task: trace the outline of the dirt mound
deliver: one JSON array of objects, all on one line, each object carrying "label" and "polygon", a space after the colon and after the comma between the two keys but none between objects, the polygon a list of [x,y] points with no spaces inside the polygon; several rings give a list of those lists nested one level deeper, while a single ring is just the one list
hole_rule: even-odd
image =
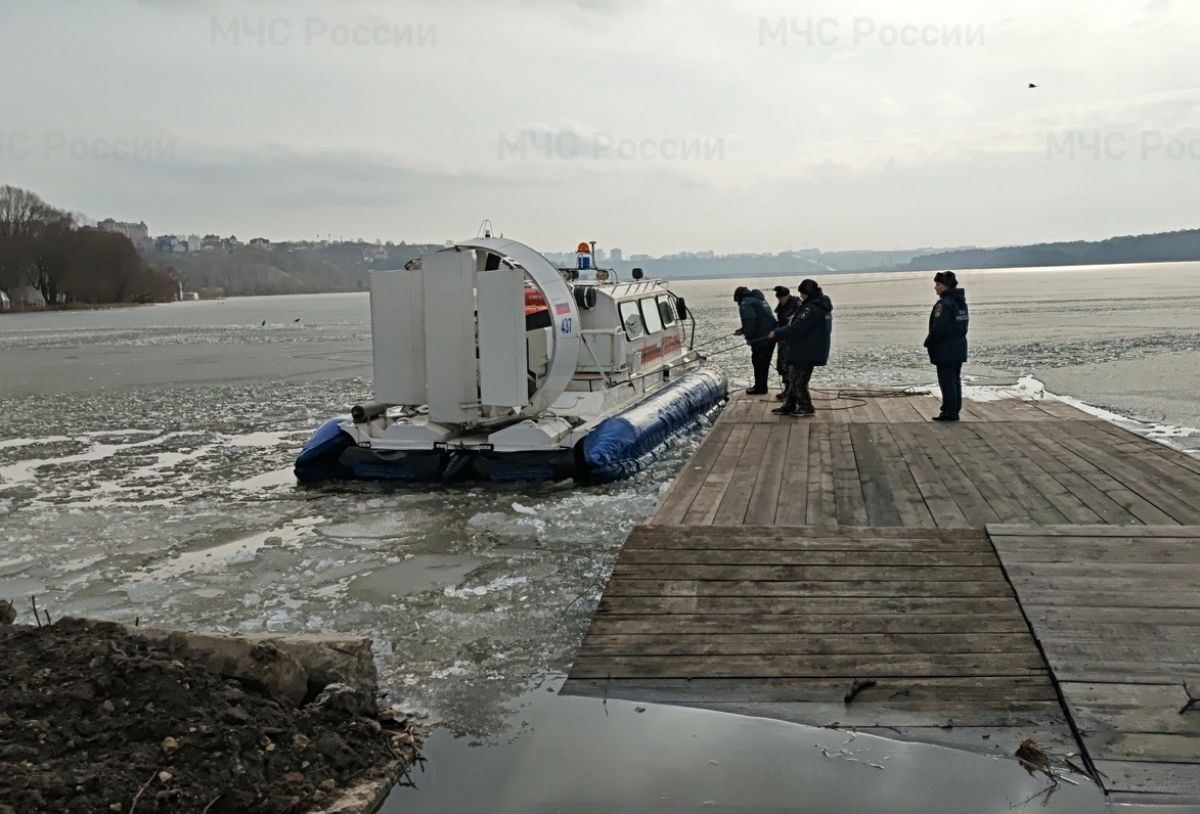
[{"label": "dirt mound", "polygon": [[303,706],[272,696],[265,687],[216,673],[175,637],[151,641],[117,625],[66,619],[44,628],[0,625],[0,814],[131,812],[180,812],[276,814],[310,811],[328,804],[340,791],[399,759],[411,762],[416,750],[406,722],[373,717],[374,699],[353,688],[335,683]]}]

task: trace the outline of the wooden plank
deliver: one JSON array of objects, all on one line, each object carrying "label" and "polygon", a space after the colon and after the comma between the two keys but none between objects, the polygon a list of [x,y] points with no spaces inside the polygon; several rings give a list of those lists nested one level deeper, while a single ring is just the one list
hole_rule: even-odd
[{"label": "wooden plank", "polygon": [[896,677],[936,676],[1021,676],[1045,674],[1045,666],[1039,654],[979,654],[889,655],[884,656],[852,655],[791,656],[785,655],[692,656],[578,656],[570,674],[577,678],[667,677],[682,678],[699,675],[714,678],[759,677],[837,677],[855,678],[881,676]]},{"label": "wooden plank", "polygon": [[863,404],[859,412],[853,416],[855,420],[859,422],[876,423],[888,423],[889,421],[881,406],[888,399],[882,399],[865,397],[862,399]]},{"label": "wooden plank", "polygon": [[871,615],[775,614],[771,615],[743,614],[654,613],[642,615],[617,613],[606,611],[596,614],[589,630],[589,634],[705,634],[728,633],[759,634],[788,633],[813,635],[875,633],[936,635],[953,634],[1029,633],[1025,621],[1014,613],[990,614],[976,614],[966,618],[943,615],[905,615],[898,617]]},{"label": "wooden plank", "polygon": [[1013,614],[1014,618],[1021,618],[1012,597],[959,598],[932,597],[846,597],[834,602],[825,597],[782,596],[774,597],[752,597],[736,596],[630,597],[610,596],[606,594],[600,600],[598,612],[652,614],[675,613],[702,614],[758,614],[762,615],[791,614],[841,615],[890,614],[940,615]]},{"label": "wooden plank", "polygon": [[859,477],[849,425],[839,425],[832,428],[831,441],[833,457],[836,516],[841,525],[865,526],[869,523],[865,506],[861,478]]},{"label": "wooden plank", "polygon": [[[998,451],[989,442],[990,426],[973,425],[965,430],[963,439],[977,464],[988,469],[988,476],[1002,484],[1005,496],[1013,501],[1035,523],[1043,526],[1069,522],[1068,516],[1058,509],[1053,501],[1041,492],[1038,485],[1029,479],[1030,471],[1028,467],[1020,465],[1019,454],[1012,450]],[[1055,480],[1049,479],[1050,488],[1062,497],[1067,494]],[[1044,426],[1040,425],[1028,429],[1029,434],[1041,432]]]},{"label": "wooden plank", "polygon": [[1120,538],[1187,538],[1200,539],[1200,525],[1152,525],[1129,527],[1117,527],[1102,525],[1067,525],[1047,527],[1013,524],[991,523],[986,528],[987,535],[994,539],[998,537],[1065,537],[1088,538],[1113,537]]},{"label": "wooden plank", "polygon": [[[1020,528],[996,526],[993,542],[1055,678],[1089,761],[1101,772],[1100,779],[1108,792],[1165,795],[1185,794],[1187,802],[1200,801],[1200,773],[1183,777],[1171,767],[1185,761],[1200,765],[1200,716],[1182,712],[1190,698],[1186,687],[1200,680],[1200,559],[1182,562],[1163,561],[1173,551],[1193,552],[1198,540],[1180,540],[1178,527]],[[1128,768],[1137,762],[1148,766],[1134,774]]]},{"label": "wooden plank", "polygon": [[[1027,577],[1031,580],[1074,577],[1097,580],[1126,579],[1152,579],[1156,583],[1173,590],[1178,588],[1177,583],[1192,585],[1200,584],[1200,569],[1182,568],[1176,563],[1137,561],[1120,562],[1088,561],[1078,558],[1073,561],[1047,562],[1030,562],[1024,559],[1007,566],[1010,577],[1016,576]],[[1020,553],[1026,549],[1017,549]]]},{"label": "wooden plank", "polygon": [[1034,589],[1019,588],[1018,592],[1022,606],[1071,606],[1081,608],[1102,608],[1106,607],[1135,608],[1187,609],[1200,608],[1200,596],[1194,591],[1157,591],[1150,595],[1129,595],[1104,593],[1100,586],[1074,590],[1060,589],[1050,585],[1039,585]]},{"label": "wooden plank", "polygon": [[[1027,434],[1020,434],[1011,424],[994,427],[995,432],[1021,450],[1027,458],[1038,466],[1095,515],[1095,519],[1087,522],[1100,522],[1112,524],[1127,524],[1139,522],[1134,516],[1091,483],[1076,473],[1037,443],[1038,435],[1031,437]],[[1073,523],[1084,523],[1084,516],[1067,515]]]},{"label": "wooden plank", "polygon": [[818,424],[812,426],[809,444],[809,465],[806,525],[821,527],[837,525],[832,454],[831,430],[828,425]]},{"label": "wooden plank", "polygon": [[938,526],[935,521],[913,476],[911,469],[895,442],[888,425],[867,425],[883,463],[883,473],[903,525],[924,528]]},{"label": "wooden plank", "polygon": [[[1028,451],[1032,445],[1025,443],[1009,434],[1010,424],[997,424],[973,427],[980,440],[997,455],[1008,461],[1027,483],[1029,488],[1054,509],[1064,522],[1077,523],[1097,523],[1103,519],[1080,498],[1068,489],[1049,471],[1043,468],[1040,461],[1049,456],[1031,456]],[[1050,516],[1039,518],[1042,523],[1059,522]],[[1015,491],[1016,497],[1021,498],[1023,492]]]},{"label": "wooden plank", "polygon": [[639,656],[662,655],[806,655],[963,654],[1005,653],[1027,655],[1037,652],[1027,632],[1012,634],[943,634],[932,636],[921,634],[865,634],[811,636],[807,634],[603,634],[591,633],[579,653],[589,655]]},{"label": "wooden plank", "polygon": [[940,399],[932,396],[914,396],[906,401],[919,415],[918,420],[924,422],[931,421],[933,417],[937,415],[941,412],[940,405]]},{"label": "wooden plank", "polygon": [[1113,564],[1128,563],[1152,563],[1180,565],[1189,564],[1200,564],[1200,540],[1144,539],[1127,538],[1090,539],[1084,543],[1074,539],[1065,547],[1063,543],[1064,538],[1044,538],[1022,538],[1020,543],[1000,543],[1024,564],[1047,563],[1074,563],[1080,561],[1105,562]]},{"label": "wooden plank", "polygon": [[[1098,760],[1093,762],[1096,768],[1101,774],[1104,787],[1111,793],[1124,793],[1139,796],[1152,794],[1165,796],[1157,802],[1171,803],[1170,797],[1177,796],[1182,804],[1193,803],[1200,795],[1200,762],[1193,761],[1189,762],[1160,763],[1139,761]],[[1124,801],[1135,803],[1140,801],[1135,797]]]},{"label": "wooden plank", "polygon": [[890,423],[925,423],[927,419],[913,407],[910,396],[879,398],[878,404]]},{"label": "wooden plank", "polygon": [[806,522],[808,499],[808,479],[810,467],[810,434],[811,424],[802,421],[790,426],[788,432],[786,463],[782,476],[779,498],[776,511],[775,524],[782,526],[801,526]]},{"label": "wooden plank", "polygon": [[[675,564],[738,565],[782,565],[789,564],[863,566],[895,565],[922,566],[988,566],[995,569],[997,562],[994,553],[981,551],[899,551],[868,548],[833,550],[782,550],[767,548],[722,549],[694,548],[650,549],[639,548],[622,551],[619,562],[624,566],[639,563],[664,565]],[[1055,556],[1065,556],[1056,550],[1052,550]],[[1200,555],[1195,561],[1200,562]]]},{"label": "wooden plank", "polygon": [[1194,610],[1163,608],[1146,609],[1130,607],[1058,607],[1022,601],[1022,607],[1032,622],[1045,624],[1047,629],[1084,631],[1095,625],[1122,624],[1145,624],[1189,628],[1200,628],[1200,620]]},{"label": "wooden plank", "polygon": [[787,447],[790,428],[783,426],[770,427],[765,450],[761,452],[761,462],[744,518],[745,524],[760,525],[772,525],[775,520],[782,487],[784,470],[787,465]]},{"label": "wooden plank", "polygon": [[614,579],[721,581],[830,581],[844,583],[872,580],[885,580],[923,582],[951,582],[978,581],[1007,583],[1001,570],[994,565],[982,566],[870,566],[791,564],[756,564],[752,565],[708,564],[669,564],[627,563],[618,560],[613,572]]},{"label": "wooden plank", "polygon": [[1200,475],[1186,465],[1195,461],[1185,454],[1153,440],[1142,437],[1116,427],[1107,422],[1093,421],[1078,425],[1077,436],[1092,443],[1099,448],[1122,452],[1129,463],[1143,471],[1165,489],[1186,502],[1200,490]]},{"label": "wooden plank", "polygon": [[[1093,443],[1063,433],[1055,437],[1056,443],[1096,469],[1107,474],[1110,479],[1118,481],[1120,493],[1129,493],[1167,517],[1161,521],[1155,513],[1150,514],[1156,519],[1146,522],[1183,523],[1195,523],[1200,516],[1200,512],[1183,500],[1162,488],[1163,484],[1150,477],[1131,462],[1135,459],[1109,452]],[[1086,426],[1086,422],[1077,422],[1068,426]],[[1120,502],[1117,496],[1109,493]]]},{"label": "wooden plank", "polygon": [[[1200,714],[1179,714],[1189,698],[1182,684],[1133,684],[1061,682],[1060,688],[1071,709],[1077,728],[1082,731],[1102,734],[1108,732],[1166,733],[1176,735],[1190,735],[1196,739],[1191,756],[1200,764]],[[1088,748],[1094,759],[1117,758],[1117,754],[1103,747],[1098,736]]]},{"label": "wooden plank", "polygon": [[916,428],[910,425],[888,426],[888,431],[908,462],[911,471],[927,507],[937,526],[944,528],[956,528],[967,527],[972,525],[962,510],[951,496],[935,464],[929,457],[925,449],[915,438]]},{"label": "wooden plank", "polygon": [[937,430],[939,441],[943,450],[962,470],[966,479],[973,485],[998,519],[1010,523],[1036,523],[1035,519],[1009,491],[1007,487],[994,470],[994,461],[979,456],[970,442],[974,436],[956,425],[948,425]]},{"label": "wooden plank", "polygon": [[729,485],[735,468],[752,429],[748,424],[737,424],[732,428],[726,441],[681,522],[688,525],[710,525]]},{"label": "wooden plank", "polygon": [[868,522],[876,526],[901,525],[900,513],[890,489],[884,470],[883,459],[872,431],[872,425],[863,424],[851,427],[850,431],[855,457],[857,461]]},{"label": "wooden plank", "polygon": [[[816,702],[837,703],[845,709],[844,698],[850,683],[841,678],[757,678],[623,679],[619,681],[570,678],[564,685],[562,692],[577,695],[604,697],[612,694],[614,687],[652,703],[683,703],[714,699],[730,702]],[[1055,701],[1058,695],[1045,675],[998,677],[984,676],[905,678],[880,678],[875,686],[862,690],[854,700],[877,711],[885,704],[892,709],[908,709],[932,706],[944,701],[953,704],[970,704],[1009,709],[1014,705]]]},{"label": "wooden plank", "polygon": [[701,488],[730,435],[731,429],[729,424],[718,421],[692,457],[676,477],[671,487],[659,504],[651,520],[656,523],[680,523]]},{"label": "wooden plank", "polygon": [[763,598],[802,597],[821,598],[832,604],[840,604],[840,597],[1011,597],[1011,590],[1005,581],[874,581],[864,580],[849,582],[825,581],[781,581],[660,580],[613,577],[606,589],[606,596],[683,597],[758,597]]},{"label": "wooden plank", "polygon": [[715,527],[689,527],[695,529],[696,534],[679,537],[631,537],[625,548],[631,551],[683,551],[690,550],[723,551],[769,551],[786,552],[809,551],[844,552],[867,551],[910,552],[970,552],[991,554],[990,548],[985,548],[980,542],[957,542],[938,540],[864,537],[859,539],[845,537],[815,538],[803,536],[789,538],[785,533],[792,528],[805,527],[781,527],[770,530],[778,534],[724,536],[716,537],[706,534],[707,530]]},{"label": "wooden plank", "polygon": [[760,467],[772,429],[764,425],[754,425],[740,453],[729,483],[715,512],[712,517],[711,523],[726,525],[739,525],[743,523],[748,509],[750,498],[760,473]]},{"label": "wooden plank", "polygon": [[915,446],[920,448],[929,460],[933,462],[947,493],[972,527],[980,527],[999,520],[998,516],[959,463],[941,444],[940,435],[928,425],[909,428]]},{"label": "wooden plank", "polygon": [[1191,733],[1179,734],[1159,732],[1115,732],[1106,729],[1101,731],[1085,730],[1081,732],[1084,745],[1090,755],[1096,755],[1099,760],[1122,760],[1167,763],[1200,763],[1200,754],[1197,750],[1198,737]]}]

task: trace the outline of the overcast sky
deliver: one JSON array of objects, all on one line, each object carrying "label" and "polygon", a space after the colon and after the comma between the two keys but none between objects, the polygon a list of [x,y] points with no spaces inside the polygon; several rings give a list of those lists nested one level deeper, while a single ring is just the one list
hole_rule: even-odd
[{"label": "overcast sky", "polygon": [[548,249],[568,249],[582,239],[637,252],[876,248],[1027,242],[1200,227],[1200,3],[1178,0],[1091,2],[731,2],[724,0],[468,0],[233,2],[198,0],[0,0],[0,43],[5,71],[0,87],[0,181],[34,189],[53,204],[98,218],[145,219],[154,233],[213,232],[280,239],[323,235],[434,242],[473,235],[486,216],[506,235]]}]

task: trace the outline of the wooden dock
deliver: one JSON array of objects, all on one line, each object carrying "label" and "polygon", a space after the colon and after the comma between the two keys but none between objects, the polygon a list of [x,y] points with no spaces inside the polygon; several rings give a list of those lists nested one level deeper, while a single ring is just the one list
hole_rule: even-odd
[{"label": "wooden dock", "polygon": [[1200,461],[1057,402],[1009,400],[966,404],[962,423],[930,423],[938,403],[931,396],[844,394],[810,420],[774,416],[775,400],[735,397],[646,523],[634,529],[626,542],[563,691],[572,694],[685,704],[1008,755],[1027,737],[1052,754],[1079,752],[1108,792],[1125,800],[1200,801],[1200,702],[1180,713],[1200,683]]}]

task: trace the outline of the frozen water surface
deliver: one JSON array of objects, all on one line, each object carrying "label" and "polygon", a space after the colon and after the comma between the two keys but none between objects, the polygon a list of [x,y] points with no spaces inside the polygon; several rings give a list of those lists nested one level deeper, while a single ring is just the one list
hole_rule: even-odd
[{"label": "frozen water surface", "polygon": [[[23,611],[31,593],[54,615],[79,614],[130,622],[234,631],[333,631],[374,638],[382,683],[391,700],[444,725],[430,752],[453,754],[461,742],[508,739],[519,727],[529,682],[567,670],[627,531],[648,514],[700,437],[683,438],[653,467],[624,483],[582,488],[566,483],[411,488],[366,484],[299,489],[290,476],[290,465],[302,441],[323,420],[370,396],[368,305],[365,294],[241,299],[118,310],[0,317],[0,597],[12,597]],[[1038,387],[1079,400],[1146,434],[1192,450],[1200,447],[1200,409],[1193,396],[1200,388],[1200,264],[1155,266],[1153,293],[1129,297],[1129,281],[1141,268],[961,273],[973,310],[971,384],[1034,396]],[[849,385],[927,385],[932,377],[920,346],[932,297],[928,275],[832,275],[823,280],[837,307],[834,362],[813,380],[826,391]],[[696,337],[739,385],[747,382],[748,352],[730,334],[736,325],[732,281],[680,282],[699,323]],[[905,775],[855,766],[873,785]],[[712,774],[731,784],[726,755]],[[629,720],[672,722],[682,712]],[[643,726],[636,736],[655,744],[653,727]],[[713,792],[714,806],[730,808],[729,796]],[[567,726],[546,712],[541,727]],[[609,806],[600,794],[592,810],[626,810]],[[520,759],[542,760],[538,745]],[[806,745],[801,766],[814,761]]]}]

